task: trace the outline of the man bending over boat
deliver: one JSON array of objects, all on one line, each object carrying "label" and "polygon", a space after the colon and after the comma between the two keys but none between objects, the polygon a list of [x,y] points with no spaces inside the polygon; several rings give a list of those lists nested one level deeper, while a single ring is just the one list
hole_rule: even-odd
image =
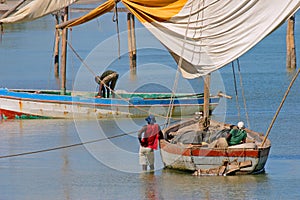
[{"label": "man bending over boat", "polygon": [[[96,83],[100,84],[99,85],[99,89],[97,94],[96,97],[101,98],[101,97],[108,98],[109,98],[110,94],[111,93],[109,92],[114,90],[118,77],[119,76],[118,73],[112,70],[107,70],[100,76],[96,76],[95,79]],[[114,96],[113,91],[112,93],[113,98]]]},{"label": "man bending over boat", "polygon": [[144,120],[146,120],[148,124],[143,127],[138,133],[138,138],[140,143],[139,158],[139,162],[141,166],[142,164],[142,170],[145,171],[147,170],[147,166],[149,166],[151,171],[155,170],[154,169],[154,150],[157,150],[158,146],[159,139],[163,139],[163,135],[160,128],[158,124],[155,123],[156,121],[154,116],[150,115]]}]

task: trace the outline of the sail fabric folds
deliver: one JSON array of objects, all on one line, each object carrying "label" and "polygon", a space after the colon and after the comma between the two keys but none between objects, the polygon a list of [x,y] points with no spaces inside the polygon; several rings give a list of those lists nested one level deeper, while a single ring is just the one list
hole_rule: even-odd
[{"label": "sail fabric folds", "polygon": [[[231,0],[131,0],[120,0],[137,18],[170,52],[179,65],[183,77],[191,79],[205,75],[223,67],[246,52],[275,29],[289,17],[297,11],[300,5],[299,0]],[[105,3],[81,18],[73,23],[68,27],[83,23],[108,11],[113,8],[115,1],[110,0]]]},{"label": "sail fabric folds", "polygon": [[69,6],[70,5],[79,0],[34,0],[13,14],[5,18],[0,20],[0,23],[15,23],[22,22],[31,21],[44,16],[60,10],[65,7]]},{"label": "sail fabric folds", "polygon": [[179,67],[182,73],[183,77],[192,79],[202,76],[219,69],[237,58],[246,52],[270,33],[282,23],[298,9],[300,5],[299,0],[265,0],[261,1],[255,0],[246,0],[242,1],[238,0],[191,0],[185,1],[167,0],[168,4],[160,4],[161,0],[122,0],[126,7],[148,28],[150,32],[164,44],[178,63],[181,63]]}]

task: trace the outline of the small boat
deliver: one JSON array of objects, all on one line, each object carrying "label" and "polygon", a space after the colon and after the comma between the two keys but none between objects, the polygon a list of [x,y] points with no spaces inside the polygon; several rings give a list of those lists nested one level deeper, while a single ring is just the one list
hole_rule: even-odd
[{"label": "small boat", "polygon": [[211,146],[212,143],[219,138],[225,137],[233,125],[218,122],[211,120],[210,125],[207,131],[202,131],[199,128],[200,121],[195,119],[191,119],[166,128],[163,133],[165,137],[165,139],[160,140],[161,157],[166,168],[191,171],[195,172],[195,175],[221,175],[244,174],[253,174],[263,172],[269,153],[271,147],[271,143],[268,139],[262,146],[264,136],[261,134],[245,128],[247,135],[246,143],[230,146],[227,148]]},{"label": "small boat", "polygon": [[[171,98],[172,93],[130,93],[123,91],[116,93],[115,98],[95,98],[95,93],[89,92],[67,92],[66,95],[60,95],[60,91],[50,90],[11,90],[4,88],[0,88],[0,117],[3,119],[23,119],[27,118],[31,119],[38,118],[80,118],[85,119],[116,118],[139,117],[147,116],[149,112],[158,115],[166,115],[171,101],[174,101],[174,106],[171,113],[175,116],[185,116],[193,114],[195,111],[202,110],[203,106],[203,94],[178,94]],[[218,104],[219,100],[218,95],[210,98],[210,105],[211,113]]]}]

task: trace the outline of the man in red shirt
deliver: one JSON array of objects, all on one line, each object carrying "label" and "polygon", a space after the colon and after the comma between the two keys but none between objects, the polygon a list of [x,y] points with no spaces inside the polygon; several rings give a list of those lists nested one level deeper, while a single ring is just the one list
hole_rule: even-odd
[{"label": "man in red shirt", "polygon": [[144,120],[146,120],[148,124],[143,127],[139,132],[138,134],[138,138],[140,143],[139,157],[139,161],[142,166],[143,171],[146,171],[148,165],[153,172],[154,168],[154,150],[158,150],[158,145],[159,139],[162,139],[163,137],[161,130],[158,124],[155,123],[156,121],[154,116],[150,115]]}]

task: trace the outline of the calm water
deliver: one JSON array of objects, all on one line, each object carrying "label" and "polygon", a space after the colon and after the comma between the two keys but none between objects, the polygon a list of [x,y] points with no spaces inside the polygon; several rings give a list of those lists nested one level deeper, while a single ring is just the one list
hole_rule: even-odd
[{"label": "calm water", "polygon": [[[272,146],[265,174],[246,176],[224,177],[194,177],[189,174],[176,171],[164,170],[157,151],[156,158],[156,173],[141,173],[138,163],[136,131],[145,123],[144,119],[87,121],[59,120],[24,120],[0,121],[0,156],[9,155],[58,147],[129,133],[130,135],[80,146],[41,153],[0,159],[0,199],[148,199],[300,199],[300,194],[298,185],[300,178],[300,133],[297,127],[300,123],[299,112],[299,101],[300,80],[297,80],[270,134]],[[82,26],[74,28],[70,37],[73,46],[81,57],[85,58],[93,72],[100,73],[107,67],[118,70],[121,75],[117,88],[135,91],[149,90],[154,91],[167,91],[171,90],[176,72],[174,63],[166,51],[148,34],[142,31],[137,34],[138,46],[138,74],[134,78],[128,71],[128,60],[124,50],[126,46],[127,34],[121,34],[121,57],[118,59],[117,37],[108,38],[116,32],[110,15]],[[53,18],[47,17],[32,23],[21,24],[6,27],[0,47],[0,87],[15,88],[58,89],[57,81],[54,77],[52,68],[53,30]],[[260,132],[266,131],[292,77],[292,73],[287,72],[285,66],[285,24],[240,59],[242,76],[251,128]],[[95,90],[96,86],[92,79],[93,75],[81,64],[73,53],[69,51],[68,80],[68,89],[72,89],[72,84],[79,89]],[[217,80],[213,84],[212,92],[221,90],[234,97],[235,93],[231,65],[215,74]],[[225,118],[226,122],[234,123],[238,121],[236,99],[222,100],[221,105],[214,113],[215,118]],[[201,91],[201,80],[187,81],[180,79],[179,91]],[[296,17],[296,47],[300,46],[298,26],[299,21]],[[126,30],[125,16],[120,16],[120,31]],[[245,121],[245,108],[241,110],[241,119]],[[239,105],[243,108],[243,101],[240,95]],[[162,117],[159,122],[164,123]],[[239,95],[243,92],[239,89]]]}]

